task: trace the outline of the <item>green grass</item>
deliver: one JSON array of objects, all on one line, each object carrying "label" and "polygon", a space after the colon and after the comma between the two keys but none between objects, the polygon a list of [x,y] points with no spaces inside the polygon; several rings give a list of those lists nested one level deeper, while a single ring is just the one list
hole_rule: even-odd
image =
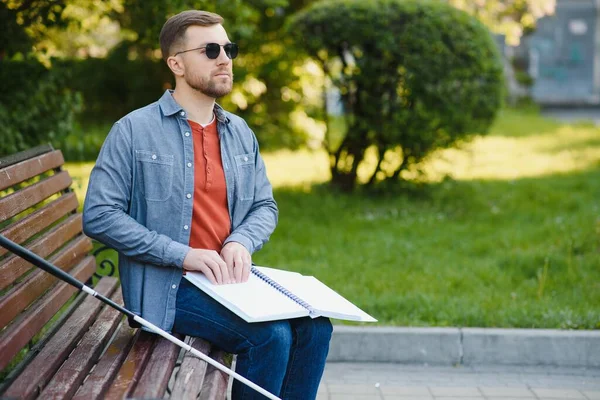
[{"label": "green grass", "polygon": [[[277,152],[264,155],[280,209],[280,222],[269,243],[253,257],[256,263],[314,275],[378,319],[380,325],[427,326],[512,327],[600,329],[600,217],[598,199],[600,191],[600,130],[590,124],[561,124],[539,117],[534,111],[503,110],[490,135],[476,138],[459,149],[446,150],[433,155],[423,167],[428,177],[425,185],[378,195],[343,194],[330,191],[322,183],[328,180],[327,157],[323,152]],[[75,176],[78,195],[82,198],[91,164],[80,164],[67,166]]]},{"label": "green grass", "polygon": [[427,326],[535,327],[556,328],[600,328],[600,271],[598,206],[592,194],[600,192],[599,171],[563,176],[521,180],[514,182],[448,181],[425,188],[418,197],[401,195],[378,197],[336,194],[320,189],[309,192],[279,189],[276,194],[281,210],[280,223],[269,244],[254,257],[256,262],[297,271],[316,276],[380,320],[381,324]]}]

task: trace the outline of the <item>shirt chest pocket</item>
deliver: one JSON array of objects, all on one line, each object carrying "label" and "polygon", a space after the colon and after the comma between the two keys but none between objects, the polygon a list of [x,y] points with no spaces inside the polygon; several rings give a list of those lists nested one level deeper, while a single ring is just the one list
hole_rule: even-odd
[{"label": "shirt chest pocket", "polygon": [[173,172],[174,156],[167,154],[160,154],[156,152],[141,150],[136,150],[135,154],[136,158],[136,173],[139,185],[144,191],[144,196],[147,201],[166,201],[171,195],[173,179]]},{"label": "shirt chest pocket", "polygon": [[254,199],[255,175],[254,153],[235,155],[235,160],[237,176],[237,191],[239,200],[244,201],[251,201]]}]

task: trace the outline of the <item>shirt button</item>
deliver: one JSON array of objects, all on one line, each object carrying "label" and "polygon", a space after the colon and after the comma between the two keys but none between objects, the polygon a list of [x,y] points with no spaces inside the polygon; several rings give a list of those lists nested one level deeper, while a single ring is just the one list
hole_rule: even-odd
[{"label": "shirt button", "polygon": [[174,284],[172,285],[172,289],[176,289],[177,286]]},{"label": "shirt button", "polygon": [[192,167],[192,163],[187,163],[187,167],[190,168]]},{"label": "shirt button", "polygon": [[189,226],[188,228],[188,225],[184,225],[184,230],[188,230]]},{"label": "shirt button", "polygon": [[192,196],[192,195],[188,193],[186,196],[189,200]]},{"label": "shirt button", "polygon": [[181,111],[180,114],[181,116],[185,116],[185,112],[183,111]]},{"label": "shirt button", "polygon": [[248,161],[248,157],[244,157],[244,160],[245,162]]},{"label": "shirt button", "polygon": [[157,158],[157,157],[154,153],[151,158],[154,160],[158,159]]},{"label": "shirt button", "polygon": [[190,132],[185,132],[185,136],[188,137],[190,136]]}]

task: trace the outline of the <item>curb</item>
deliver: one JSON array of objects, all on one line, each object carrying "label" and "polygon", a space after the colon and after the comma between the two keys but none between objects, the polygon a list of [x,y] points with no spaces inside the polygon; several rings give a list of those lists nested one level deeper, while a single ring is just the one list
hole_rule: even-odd
[{"label": "curb", "polygon": [[413,328],[391,327],[359,327],[335,325],[327,362],[387,362],[413,364],[452,365],[508,365],[531,366],[550,366],[592,368],[600,368],[600,330],[575,331],[559,330],[474,328]]}]

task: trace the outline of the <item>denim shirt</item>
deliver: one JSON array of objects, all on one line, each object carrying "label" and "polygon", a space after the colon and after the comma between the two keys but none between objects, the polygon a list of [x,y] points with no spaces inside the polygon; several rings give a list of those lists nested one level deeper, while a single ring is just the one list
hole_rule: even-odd
[{"label": "denim shirt", "polygon": [[[194,184],[194,154],[192,132],[186,113],[174,100],[170,91],[166,91],[159,101],[132,112],[114,124],[103,145],[91,174],[83,212],[83,227],[85,234],[119,251],[119,271],[125,307],[134,313],[165,330],[170,332],[174,322],[177,290],[180,283],[184,258],[190,249],[189,242],[192,219]],[[223,244],[233,241],[241,243],[251,254],[261,248],[274,230],[277,222],[278,210],[254,134],[244,120],[214,105],[227,191],[228,210],[231,222],[231,233]]]}]

